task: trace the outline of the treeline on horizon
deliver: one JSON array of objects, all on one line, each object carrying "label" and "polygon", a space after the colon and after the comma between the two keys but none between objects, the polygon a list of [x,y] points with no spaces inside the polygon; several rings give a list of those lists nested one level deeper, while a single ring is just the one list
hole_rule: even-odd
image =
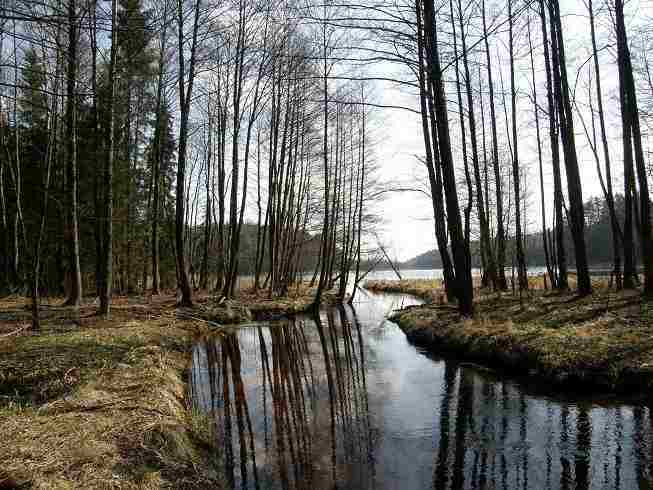
[{"label": "treeline on horizon", "polygon": [[[590,269],[598,269],[610,275],[614,256],[613,245],[611,238],[611,218],[609,208],[605,200],[597,197],[587,200],[584,204],[586,216],[585,237],[587,245],[587,256]],[[546,255],[541,232],[531,232],[524,235],[524,250],[527,267],[546,267]],[[433,249],[398,264],[402,269],[441,269],[442,264],[438,250]],[[482,265],[479,240],[473,240],[471,246],[473,267],[481,269]],[[616,214],[623,217],[624,209],[624,199],[622,194],[617,194],[614,198]],[[513,240],[507,240],[508,255],[511,259],[507,267],[511,267],[515,249]],[[569,249],[573,246],[571,234],[567,227],[564,232],[565,247]],[[635,251],[635,263],[641,265],[640,250],[636,244]],[[569,265],[575,267],[574,256],[570,256]],[[385,263],[381,264],[384,269],[391,269],[389,265]]]}]

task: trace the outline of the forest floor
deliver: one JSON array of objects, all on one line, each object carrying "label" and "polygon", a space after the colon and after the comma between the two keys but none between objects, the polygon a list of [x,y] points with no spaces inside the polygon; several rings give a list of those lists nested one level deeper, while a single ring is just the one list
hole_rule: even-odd
[{"label": "forest floor", "polygon": [[591,392],[610,392],[650,398],[653,387],[653,303],[642,301],[639,291],[616,291],[608,289],[605,279],[593,278],[594,294],[580,298],[572,292],[562,294],[543,290],[541,278],[532,278],[531,291],[520,300],[518,295],[476,291],[475,314],[473,318],[461,318],[454,305],[447,304],[442,290],[432,288],[437,284],[428,280],[394,281],[370,281],[364,286],[372,291],[399,292],[416,295],[426,300],[426,304],[397,311],[391,319],[399,325],[410,340],[435,352],[454,354],[458,357],[495,367],[518,376],[532,376],[557,389]]},{"label": "forest floor", "polygon": [[29,298],[15,297],[0,298],[0,469],[0,488],[222,488],[223,484],[219,450],[216,445],[211,420],[191,407],[187,381],[192,338],[227,323],[240,323],[255,318],[276,316],[304,310],[312,301],[311,291],[303,288],[282,299],[270,300],[250,292],[244,292],[235,299],[218,305],[209,295],[197,296],[194,308],[178,308],[174,295],[113,297],[110,321],[96,316],[98,306],[87,300],[78,310],[61,306],[63,298],[49,298],[42,306],[40,332],[30,331]]},{"label": "forest floor", "polygon": [[198,329],[197,324],[176,318],[174,297],[166,296],[147,304],[138,299],[114,298],[111,320],[104,320],[95,315],[97,306],[85,305],[77,311],[69,307],[43,306],[41,332],[35,333],[25,328],[29,323],[28,299],[12,297],[0,300],[0,479],[0,488],[202,488],[222,486],[211,420],[192,409],[187,402],[186,387],[190,340]]}]

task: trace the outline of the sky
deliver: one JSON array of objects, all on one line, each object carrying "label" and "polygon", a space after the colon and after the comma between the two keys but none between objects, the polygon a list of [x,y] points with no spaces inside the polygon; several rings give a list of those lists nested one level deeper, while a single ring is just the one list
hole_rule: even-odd
[{"label": "sky", "polygon": [[[417,157],[424,153],[420,119],[418,115],[397,109],[375,110],[374,151],[380,166],[380,175],[388,187],[424,185],[427,176]],[[384,221],[381,237],[393,257],[403,261],[435,248],[433,217],[430,199],[418,192],[390,192],[377,208]],[[519,151],[528,195],[526,206],[527,231],[533,232],[541,229],[541,210],[533,109],[531,98],[530,60],[526,34],[526,23],[523,22],[516,42],[522,46],[517,50],[518,62],[517,66]],[[584,3],[580,1],[562,2],[565,43],[567,51],[567,66],[570,83],[576,86],[575,93],[579,111],[586,123],[590,125],[590,113],[587,103],[588,90],[595,91],[594,82],[589,86],[588,70],[593,68],[591,61],[587,62],[591,54],[588,20]],[[604,10],[598,13],[597,24],[601,78],[613,169],[613,184],[618,193],[622,187],[621,130],[619,115],[617,68],[614,59],[609,14]],[[580,120],[576,114],[575,123],[576,143],[582,182],[584,200],[592,196],[602,196],[594,158]],[[509,90],[509,79],[506,34],[499,32],[500,40],[493,45],[504,43],[505,50],[493,53],[495,96],[499,136],[505,133],[505,126],[498,67],[501,62],[505,88]],[[418,108],[418,98],[407,89],[377,82],[375,95],[379,103]],[[545,113],[539,112],[544,158],[545,209],[548,213],[547,220],[552,216],[553,185],[549,155],[548,120]],[[533,23],[531,27],[535,52],[535,61],[539,105],[546,105],[544,72],[537,66],[542,64],[539,24]],[[452,133],[460,145],[460,128],[457,117],[455,100],[449,100],[449,122]],[[648,3],[631,1],[627,8],[632,12],[638,12],[637,22],[645,18],[642,12],[649,12]],[[457,167],[462,168],[460,152],[454,149],[454,159]],[[651,94],[640,93],[640,108]],[[489,129],[487,100],[485,101],[486,123]],[[485,56],[484,51],[479,50],[471,57]],[[483,85],[487,86],[484,67],[482,67]],[[476,112],[477,125],[480,125],[480,114]],[[647,136],[643,145],[649,148]],[[387,68],[375,67],[382,72]]]}]

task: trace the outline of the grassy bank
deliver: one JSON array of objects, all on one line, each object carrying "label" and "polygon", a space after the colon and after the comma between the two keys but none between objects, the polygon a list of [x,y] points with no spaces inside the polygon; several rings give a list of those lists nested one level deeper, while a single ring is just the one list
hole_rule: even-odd
[{"label": "grassy bank", "polygon": [[[197,318],[207,320],[213,324],[225,325],[242,323],[254,320],[267,320],[300,313],[307,311],[313,304],[315,297],[316,290],[303,283],[299,285],[291,287],[284,297],[274,297],[270,298],[267,290],[255,290],[251,288],[246,288],[239,291],[234,299],[220,302],[217,295],[204,295],[197,298],[196,307],[186,313]],[[322,299],[323,304],[334,304],[340,301],[332,291],[328,291],[323,294]]]},{"label": "grassy bank", "polygon": [[443,303],[445,299],[444,292],[442,288],[442,280],[438,279],[405,279],[403,280],[374,280],[366,281],[363,286],[366,289],[375,292],[409,294],[415,296],[429,303]]},{"label": "grassy bank", "polygon": [[[582,298],[570,294],[558,294],[536,290],[521,300],[511,295],[486,294],[477,299],[474,319],[462,319],[452,305],[429,304],[405,309],[396,313],[391,320],[398,323],[411,341],[439,352],[449,351],[462,358],[505,369],[519,375],[535,376],[561,389],[608,391],[649,397],[653,388],[653,304],[642,303],[638,291],[616,292],[598,287],[593,295]],[[420,287],[413,286],[400,292],[411,293]],[[596,286],[600,286],[601,280],[597,279]]]},{"label": "grassy bank", "polygon": [[82,307],[78,314],[69,308],[43,307],[43,330],[37,334],[21,328],[27,325],[26,299],[18,298],[0,300],[0,440],[0,487],[53,488],[221,488],[221,480],[212,426],[208,418],[194,412],[187,404],[186,391],[189,339],[197,326],[175,318],[174,299],[169,297],[148,303],[116,298],[111,321],[105,321],[93,316],[96,306]]}]

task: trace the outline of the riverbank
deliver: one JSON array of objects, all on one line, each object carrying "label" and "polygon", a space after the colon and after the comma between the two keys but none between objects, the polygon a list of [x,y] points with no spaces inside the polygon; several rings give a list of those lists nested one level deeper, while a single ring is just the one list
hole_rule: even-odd
[{"label": "riverbank", "polygon": [[[291,287],[285,296],[270,298],[267,290],[255,290],[248,288],[239,291],[234,299],[220,302],[217,296],[205,295],[198,298],[194,307],[188,313],[209,322],[208,325],[231,325],[253,321],[262,321],[275,319],[305,312],[311,308],[314,302],[316,289],[303,283],[299,285]],[[347,300],[347,296],[344,300],[337,298],[333,291],[325,291],[322,296],[322,305],[336,304]],[[182,316],[186,310],[180,310]]]},{"label": "riverbank", "polygon": [[[460,358],[499,368],[518,376],[528,375],[563,390],[611,392],[650,398],[653,387],[653,304],[643,303],[637,291],[616,292],[597,287],[593,295],[580,299],[571,293],[561,294],[536,290],[521,300],[510,294],[486,294],[476,300],[474,319],[462,319],[453,305],[431,303],[398,311],[390,319],[398,324],[412,342],[438,352],[450,352]],[[394,291],[408,293],[417,289],[414,284],[410,289],[402,290],[398,284]],[[373,289],[379,291],[377,284]]]},{"label": "riverbank", "polygon": [[96,306],[82,306],[78,314],[68,307],[43,307],[43,330],[38,333],[20,329],[28,325],[27,299],[21,298],[0,300],[0,421],[0,488],[108,488],[219,488],[223,487],[212,421],[191,408],[186,395],[190,341],[199,325],[176,318],[174,298],[167,297],[145,304],[133,299],[116,298],[109,322],[94,316]]},{"label": "riverbank", "polygon": [[430,303],[435,303],[442,304],[446,297],[443,288],[442,280],[438,279],[403,279],[401,280],[369,280],[364,283],[363,287],[370,291],[380,293],[386,293],[409,294]]},{"label": "riverbank", "polygon": [[[306,287],[292,289],[286,297],[269,299],[265,293],[242,290],[234,300],[218,303],[213,295],[196,295],[193,308],[178,308],[173,295],[113,297],[111,320],[96,317],[97,305],[87,302],[77,310],[60,306],[63,298],[51,299],[42,308],[41,332],[30,332],[29,298],[13,297],[0,299],[0,421],[0,488],[12,488],[30,485],[34,488],[208,488],[223,488],[223,470],[211,420],[192,408],[188,394],[189,349],[195,336],[222,326],[278,317],[304,311],[313,303],[314,291]],[[333,303],[335,296],[327,294],[324,301]]]}]

